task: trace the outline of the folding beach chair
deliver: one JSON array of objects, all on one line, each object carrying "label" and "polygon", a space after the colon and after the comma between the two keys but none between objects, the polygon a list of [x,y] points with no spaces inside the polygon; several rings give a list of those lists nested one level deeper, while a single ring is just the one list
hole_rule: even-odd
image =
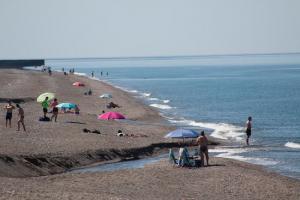
[{"label": "folding beach chair", "polygon": [[169,149],[169,159],[170,163],[174,164],[174,165],[178,164],[178,161],[175,157],[174,153],[172,149]]}]

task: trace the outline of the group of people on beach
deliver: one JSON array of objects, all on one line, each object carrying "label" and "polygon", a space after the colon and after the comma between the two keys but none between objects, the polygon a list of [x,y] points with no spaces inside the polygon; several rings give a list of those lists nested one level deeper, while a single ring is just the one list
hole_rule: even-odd
[{"label": "group of people on beach", "polygon": [[[44,116],[43,115],[44,120],[47,121],[49,120],[45,120],[46,119],[47,119],[48,108],[50,108],[53,110],[49,112],[53,113],[52,114],[50,121],[52,121],[54,119],[55,122],[57,122],[57,119],[59,111],[57,105],[59,104],[57,98],[54,98],[52,102],[51,100],[50,102],[49,97],[45,97],[45,99],[41,104]],[[75,105],[74,112],[77,116],[78,114],[79,116],[80,110],[78,106],[79,105]],[[65,108],[62,108],[62,112],[64,113],[68,113],[67,112]]]},{"label": "group of people on beach", "polygon": [[[91,77],[94,77],[95,73],[94,75],[94,71],[91,72]],[[100,75],[103,76],[103,71],[102,72],[101,70]],[[106,72],[106,76],[108,76],[108,72]]]},{"label": "group of people on beach", "polygon": [[22,125],[24,131],[26,132],[26,130],[24,122],[25,115],[24,110],[19,104],[16,104],[16,107],[13,104],[12,106],[12,102],[9,100],[6,106],[4,106],[4,108],[6,111],[6,118],[5,116],[6,122],[6,129],[9,125],[9,128],[11,128],[11,122],[13,114],[13,111],[17,106],[18,112],[18,116],[19,118],[17,124],[17,131],[20,131],[20,125]]},{"label": "group of people on beach", "polygon": [[57,122],[58,110],[58,108],[56,106],[58,105],[58,101],[57,98],[53,98],[55,99],[51,102],[50,102],[48,97],[46,97],[44,101],[41,104],[44,116],[44,119],[48,118],[47,117],[48,109],[49,107],[52,108],[52,115],[50,119],[52,121],[54,117],[55,122]]},{"label": "group of people on beach", "polygon": [[[208,145],[208,140],[204,132],[205,131],[201,131],[200,135],[196,140],[196,145],[198,145],[198,149],[196,153],[200,155],[200,159],[201,163],[200,166],[204,166],[204,164],[206,159],[206,165],[209,166],[209,162]],[[246,144],[249,145],[249,140],[251,136],[252,132],[252,118],[250,115],[246,123]],[[180,166],[182,166],[181,162],[182,160],[182,156],[187,149],[183,148],[180,148],[179,153],[179,160],[177,164]],[[186,154],[188,154],[187,152]],[[205,157],[205,160],[204,159]]]}]

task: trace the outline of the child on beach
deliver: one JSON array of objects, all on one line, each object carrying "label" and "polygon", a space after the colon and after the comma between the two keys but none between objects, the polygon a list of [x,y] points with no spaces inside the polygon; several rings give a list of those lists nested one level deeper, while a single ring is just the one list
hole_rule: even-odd
[{"label": "child on beach", "polygon": [[46,115],[48,111],[49,104],[48,97],[44,98],[46,99],[41,103],[43,109],[44,117],[44,118],[48,117]]},{"label": "child on beach", "polygon": [[75,105],[75,109],[74,107],[75,113],[77,115],[79,115],[80,110],[78,106],[79,105]]},{"label": "child on beach", "polygon": [[23,108],[21,108],[19,104],[16,104],[16,106],[18,109],[18,113],[19,119],[17,125],[18,123],[18,127],[17,131],[20,131],[20,124],[22,124],[23,128],[24,131],[26,132],[24,121],[24,117],[25,117]]},{"label": "child on beach", "polygon": [[9,126],[11,129],[11,125],[12,113],[13,109],[15,109],[15,108],[11,103],[11,101],[8,101],[8,104],[3,108],[6,109],[6,127],[7,129],[7,125],[9,122]]}]

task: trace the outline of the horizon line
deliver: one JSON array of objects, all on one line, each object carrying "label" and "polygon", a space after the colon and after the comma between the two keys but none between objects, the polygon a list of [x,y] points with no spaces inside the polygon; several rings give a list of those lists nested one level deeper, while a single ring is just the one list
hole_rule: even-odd
[{"label": "horizon line", "polygon": [[234,54],[217,54],[197,55],[180,55],[160,56],[132,56],[124,57],[120,56],[112,57],[87,57],[59,58],[48,58],[43,60],[87,60],[91,59],[108,60],[114,60],[133,59],[150,59],[148,60],[155,59],[161,59],[178,58],[187,59],[191,58],[212,57],[221,57],[248,56],[263,56],[282,55],[295,55],[299,54],[300,56],[300,52],[287,52],[283,53],[254,53]]},{"label": "horizon line", "polygon": [[217,54],[197,55],[180,55],[160,56],[131,56],[125,57],[119,56],[113,57],[79,57],[59,58],[35,58],[29,59],[31,58],[25,59],[26,58],[6,59],[0,59],[0,61],[13,60],[53,60],[87,60],[91,59],[106,60],[111,60],[138,59],[149,59],[147,60],[156,59],[161,59],[180,58],[184,59],[195,58],[199,58],[212,57],[210,58],[217,57],[225,57],[246,56],[262,56],[283,55],[295,55],[299,54],[300,56],[300,52],[286,52],[284,53],[252,53],[232,54]]}]

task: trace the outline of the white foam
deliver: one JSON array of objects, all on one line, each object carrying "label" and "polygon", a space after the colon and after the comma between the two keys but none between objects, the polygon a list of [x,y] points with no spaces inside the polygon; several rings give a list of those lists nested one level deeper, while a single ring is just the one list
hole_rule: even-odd
[{"label": "white foam", "polygon": [[300,144],[298,143],[291,142],[287,142],[284,146],[291,148],[300,149]]},{"label": "white foam", "polygon": [[219,154],[218,154],[214,157],[219,157],[232,159],[246,162],[254,164],[263,165],[274,165],[278,164],[278,162],[270,159],[264,158],[262,158],[246,157],[238,154],[243,153],[249,151],[249,149],[233,148],[235,149],[213,149],[209,150],[209,152],[216,153],[221,153]]},{"label": "white foam", "polygon": [[86,73],[74,72],[75,75],[79,76],[83,76],[88,77]]},{"label": "white foam", "polygon": [[168,109],[172,109],[172,107],[168,105],[158,104],[150,104],[150,106],[165,110]]},{"label": "white foam", "polygon": [[127,90],[128,92],[133,93],[138,93],[138,91],[136,90]]},{"label": "white foam", "polygon": [[196,127],[204,128],[212,130],[211,136],[217,138],[225,140],[229,140],[233,139],[239,141],[243,139],[242,137],[244,134],[243,129],[244,131],[243,127],[240,127],[229,124],[223,123],[214,123],[198,122],[191,120],[181,119],[183,120],[168,120],[172,123],[175,123],[185,125]]},{"label": "white foam", "polygon": [[142,93],[142,96],[147,97],[148,97],[152,94],[150,93]]},{"label": "white foam", "polygon": [[169,103],[171,101],[169,100],[163,100],[163,103]]},{"label": "white foam", "polygon": [[23,69],[28,70],[41,71],[42,67],[23,67]]},{"label": "white foam", "polygon": [[158,101],[160,99],[156,98],[149,98],[149,100],[154,101]]}]

